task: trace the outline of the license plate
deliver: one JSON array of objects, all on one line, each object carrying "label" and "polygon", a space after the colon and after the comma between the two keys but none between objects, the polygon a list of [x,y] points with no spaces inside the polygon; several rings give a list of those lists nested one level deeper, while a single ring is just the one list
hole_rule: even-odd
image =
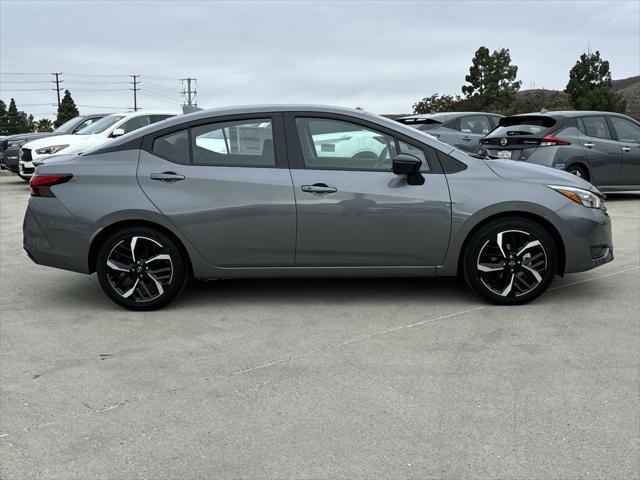
[{"label": "license plate", "polygon": [[502,151],[498,151],[498,158],[505,159],[511,159],[512,157],[512,151],[508,150],[504,151],[504,150]]}]

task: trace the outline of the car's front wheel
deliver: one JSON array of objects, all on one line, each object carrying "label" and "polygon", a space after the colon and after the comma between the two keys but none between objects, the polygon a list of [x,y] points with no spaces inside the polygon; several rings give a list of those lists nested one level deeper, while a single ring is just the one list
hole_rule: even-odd
[{"label": "car's front wheel", "polygon": [[139,228],[134,227],[121,230],[113,234],[103,242],[97,256],[96,272],[102,289],[115,303],[131,310],[153,310],[163,307],[174,299],[181,291],[186,283],[187,271],[186,263],[180,250],[168,236],[154,229],[145,227]]},{"label": "car's front wheel", "polygon": [[488,223],[472,234],[464,253],[463,264],[463,274],[469,286],[484,298],[495,304],[521,304],[531,301],[543,293],[550,285],[557,271],[558,261],[558,252],[553,238],[545,228],[529,219],[505,218]]}]

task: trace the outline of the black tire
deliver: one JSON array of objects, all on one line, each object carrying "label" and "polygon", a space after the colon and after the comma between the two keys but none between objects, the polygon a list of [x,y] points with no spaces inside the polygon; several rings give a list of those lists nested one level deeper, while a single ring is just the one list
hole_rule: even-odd
[{"label": "black tire", "polygon": [[470,288],[491,303],[502,305],[516,305],[526,303],[536,298],[547,290],[557,272],[558,262],[558,251],[552,236],[544,227],[532,221],[513,217],[501,219],[488,223],[472,234],[464,251],[463,266],[463,275]]},{"label": "black tire", "polygon": [[29,183],[31,177],[22,175],[23,174],[17,173],[18,176],[24,181],[28,183]]},{"label": "black tire", "polygon": [[186,284],[188,271],[186,261],[181,251],[168,236],[152,228],[146,227],[133,227],[123,229],[109,236],[101,245],[96,259],[96,271],[99,282],[103,290],[109,298],[122,307],[137,311],[147,311],[162,308],[178,296]]},{"label": "black tire", "polygon": [[568,167],[566,171],[574,175],[587,181],[591,181],[588,173],[586,169],[583,167],[579,165],[572,165]]}]

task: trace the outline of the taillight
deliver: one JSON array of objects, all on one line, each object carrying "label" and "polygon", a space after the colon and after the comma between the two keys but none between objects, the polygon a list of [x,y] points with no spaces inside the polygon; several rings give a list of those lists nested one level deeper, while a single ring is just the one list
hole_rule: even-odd
[{"label": "taillight", "polygon": [[55,196],[49,187],[67,182],[72,178],[72,174],[43,175],[34,174],[31,178],[29,183],[31,188],[31,196],[40,197],[53,197]]},{"label": "taillight", "polygon": [[562,139],[560,139],[551,134],[549,134],[542,138],[540,145],[541,146],[545,146],[566,145],[570,145],[570,142]]}]

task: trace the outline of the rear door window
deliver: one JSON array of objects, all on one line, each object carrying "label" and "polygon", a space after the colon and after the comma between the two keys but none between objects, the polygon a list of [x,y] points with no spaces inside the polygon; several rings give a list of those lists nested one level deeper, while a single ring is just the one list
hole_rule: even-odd
[{"label": "rear door window", "polygon": [[149,115],[142,115],[133,118],[125,122],[121,127],[124,131],[125,134],[136,130],[143,127],[150,125],[151,120]]},{"label": "rear door window", "polygon": [[152,149],[153,153],[167,160],[181,164],[189,164],[189,139],[188,130],[185,129],[180,131],[171,133],[157,138],[153,142]]},{"label": "rear door window", "polygon": [[604,116],[590,116],[578,118],[578,129],[584,134],[590,137],[606,139],[611,139],[611,137],[606,120]]},{"label": "rear door window", "polygon": [[273,139],[272,121],[266,117],[265,119],[246,120],[216,123],[195,127],[191,129],[193,163],[198,165],[259,167],[274,167],[276,163]]},{"label": "rear door window", "polygon": [[487,117],[484,115],[468,115],[470,116],[465,116],[460,119],[460,130],[464,133],[468,133],[482,135],[486,135],[492,128]]}]

